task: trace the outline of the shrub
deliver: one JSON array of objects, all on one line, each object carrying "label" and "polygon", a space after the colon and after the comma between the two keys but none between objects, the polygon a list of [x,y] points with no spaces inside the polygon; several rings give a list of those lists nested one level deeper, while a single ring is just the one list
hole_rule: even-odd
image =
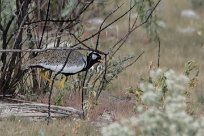
[{"label": "shrub", "polygon": [[174,136],[178,135],[187,136],[202,136],[204,132],[204,117],[199,118],[195,118],[186,112],[187,107],[186,98],[187,100],[186,92],[188,88],[190,81],[188,77],[184,75],[180,75],[176,74],[173,70],[169,70],[165,72],[159,69],[154,71],[150,71],[150,76],[151,82],[144,82],[140,84],[139,89],[143,92],[141,98],[142,104],[137,107],[137,116],[132,117],[128,119],[113,123],[106,127],[102,128],[102,135],[107,136],[114,136],[118,135],[129,136]]}]

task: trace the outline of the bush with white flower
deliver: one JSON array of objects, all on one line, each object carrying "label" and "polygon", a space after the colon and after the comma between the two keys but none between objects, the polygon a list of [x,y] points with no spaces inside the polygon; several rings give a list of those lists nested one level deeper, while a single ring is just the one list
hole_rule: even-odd
[{"label": "bush with white flower", "polygon": [[132,118],[113,123],[106,127],[102,128],[102,135],[105,136],[204,136],[204,117],[196,118],[187,113],[186,108],[187,110],[187,98],[186,94],[188,87],[189,89],[189,84],[190,80],[187,76],[183,75],[176,74],[173,70],[163,71],[160,69],[150,71],[150,79],[148,82],[144,82],[140,84],[139,88],[142,92],[141,99],[141,105],[136,108],[137,116],[132,117]]}]

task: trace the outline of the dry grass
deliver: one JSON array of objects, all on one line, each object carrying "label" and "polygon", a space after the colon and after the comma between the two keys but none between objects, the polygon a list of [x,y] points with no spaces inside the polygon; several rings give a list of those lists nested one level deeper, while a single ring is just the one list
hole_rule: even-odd
[{"label": "dry grass", "polygon": [[[189,26],[193,27],[198,31],[200,30],[198,26],[203,25],[203,21],[202,18],[196,20],[188,19],[183,19],[180,15],[180,11],[183,9],[187,9],[191,8],[187,2],[183,0],[179,1],[173,0],[169,0],[167,1],[163,1],[162,6],[165,7],[160,7],[162,20],[166,22],[167,28],[160,30],[161,44],[161,68],[171,68],[181,72],[184,70],[184,65],[187,61],[192,60],[196,61],[200,68],[199,82],[202,83],[204,79],[202,68],[204,67],[204,61],[203,63],[204,53],[203,55],[204,49],[201,47],[204,43],[204,35],[199,36],[196,32],[192,34],[183,34],[178,32],[177,29],[178,26],[184,27],[184,28]],[[132,44],[127,45],[123,48],[122,52],[127,54],[132,52],[138,54],[140,50],[145,50],[145,53],[139,61],[132,67],[128,69],[120,75],[118,79],[114,81],[112,89],[116,87],[122,90],[128,88],[133,85],[137,82],[141,75],[145,75],[148,71],[148,67],[151,60],[156,67],[157,63],[157,45],[154,43],[146,43],[147,39],[144,39],[142,30],[139,29],[131,38]],[[140,35],[141,31],[142,31],[142,37],[143,41],[140,40]],[[202,15],[203,17],[202,12],[198,12]]]},{"label": "dry grass", "polygon": [[[161,18],[166,24],[168,28],[161,29],[160,33],[161,39],[161,68],[171,68],[179,72],[183,72],[185,63],[190,60],[196,61],[200,69],[198,85],[195,89],[196,91],[192,93],[194,97],[192,105],[194,105],[195,114],[199,116],[203,112],[204,94],[203,90],[204,86],[202,83],[204,82],[204,60],[204,48],[201,47],[204,45],[204,27],[204,20],[201,18],[204,17],[204,13],[199,10],[200,19],[196,20],[182,18],[180,15],[181,10],[191,8],[189,3],[185,0],[163,0],[159,9]],[[138,29],[131,37],[127,43],[118,54],[118,56],[121,56],[133,53],[138,54],[143,50],[146,52],[136,64],[129,68],[124,72],[115,80],[112,83],[105,92],[103,92],[98,106],[96,107],[92,116],[92,120],[95,120],[102,113],[107,110],[112,112],[116,120],[122,118],[134,115],[132,114],[133,107],[132,100],[134,101],[134,97],[126,93],[130,87],[135,88],[140,78],[145,76],[148,73],[150,61],[156,66],[157,58],[157,44],[150,42],[149,41],[143,29]],[[29,136],[39,135],[40,133],[44,133],[51,136],[58,135],[74,135],[73,129],[78,127],[79,131],[78,135],[97,135],[97,131],[87,124],[89,123],[80,122],[77,127],[76,123],[65,120],[61,121],[56,121],[47,127],[46,123],[40,123],[24,121],[0,121],[0,135],[31,135]],[[64,104],[78,108],[80,108],[80,97],[77,95],[72,95],[66,94]],[[197,31],[202,30],[203,35],[197,35],[197,33],[189,34],[182,34],[177,31],[177,27],[187,27],[189,26],[194,27]],[[121,22],[118,24],[120,33],[123,33],[124,29],[123,24],[125,22]],[[108,44],[104,42],[104,47]],[[131,99],[127,100],[129,96]],[[102,41],[106,39],[102,39]]]},{"label": "dry grass", "polygon": [[47,125],[46,121],[44,122],[33,122],[23,119],[8,119],[10,120],[5,120],[0,122],[0,136],[79,136],[77,135],[84,136],[95,136],[99,135],[99,133],[97,129],[93,127],[90,123],[84,121],[80,121],[62,120],[58,120],[53,122],[48,125]]}]

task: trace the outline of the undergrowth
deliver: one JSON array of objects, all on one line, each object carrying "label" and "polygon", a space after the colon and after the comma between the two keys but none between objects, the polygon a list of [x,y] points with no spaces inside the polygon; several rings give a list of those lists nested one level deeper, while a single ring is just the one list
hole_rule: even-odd
[{"label": "undergrowth", "polygon": [[135,111],[137,116],[132,117],[128,119],[122,120],[123,121],[113,123],[106,127],[102,128],[102,135],[107,136],[167,136],[202,136],[204,132],[204,117],[196,118],[191,115],[187,110],[188,106],[187,101],[188,103],[188,97],[187,93],[191,85],[192,80],[185,71],[185,74],[178,74],[171,70],[164,71],[160,69],[155,70],[151,70],[149,80],[141,82],[138,88],[141,90],[140,104]]}]

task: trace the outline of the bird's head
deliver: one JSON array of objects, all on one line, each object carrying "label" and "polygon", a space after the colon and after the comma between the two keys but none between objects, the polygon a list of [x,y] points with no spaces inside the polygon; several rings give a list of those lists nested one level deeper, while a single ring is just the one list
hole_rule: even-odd
[{"label": "bird's head", "polygon": [[95,52],[93,52],[89,53],[89,55],[87,57],[87,62],[90,68],[93,64],[100,62],[101,62],[101,55],[100,57],[99,53]]},{"label": "bird's head", "polygon": [[101,55],[100,57],[99,53],[95,52],[90,52],[92,53],[89,53],[88,57],[89,61],[92,61],[96,63],[98,62],[102,62],[100,61],[101,59]]}]

